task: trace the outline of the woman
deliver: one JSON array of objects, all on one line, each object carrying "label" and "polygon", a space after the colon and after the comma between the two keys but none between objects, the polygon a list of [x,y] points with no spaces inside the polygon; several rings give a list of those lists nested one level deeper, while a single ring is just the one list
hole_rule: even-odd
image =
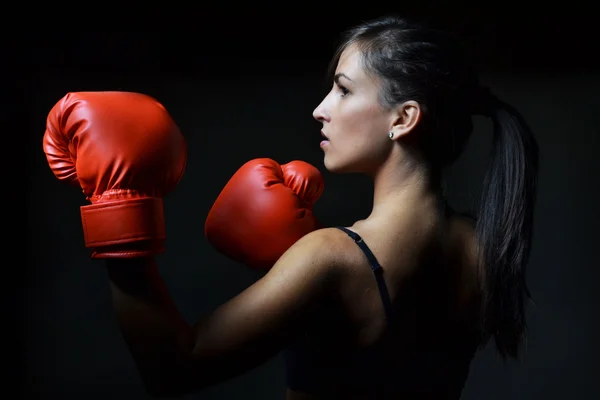
[{"label": "woman", "polygon": [[[364,23],[351,30],[333,59],[333,87],[313,113],[322,124],[324,163],[329,172],[366,174],[374,180],[374,200],[371,215],[346,228],[319,229],[303,237],[283,254],[270,271],[261,279],[192,328],[185,323],[170,300],[152,258],[107,261],[116,312],[125,337],[149,391],[156,396],[183,395],[243,373],[285,349],[288,380],[287,399],[320,398],[354,398],[459,399],[475,351],[492,337],[502,357],[517,357],[525,335],[525,269],[530,249],[537,168],[537,143],[517,112],[479,86],[477,77],[452,36],[399,18],[385,18]],[[458,158],[472,130],[471,115],[488,115],[494,123],[494,147],[477,220],[458,214],[447,206],[441,194],[440,171]]]}]

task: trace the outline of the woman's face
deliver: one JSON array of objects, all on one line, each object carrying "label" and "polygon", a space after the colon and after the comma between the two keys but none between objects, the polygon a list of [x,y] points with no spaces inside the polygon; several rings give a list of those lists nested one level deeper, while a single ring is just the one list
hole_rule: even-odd
[{"label": "woman's face", "polygon": [[324,139],[321,143],[321,147],[324,152],[324,162],[327,169],[333,172],[354,172],[366,173],[373,172],[386,158],[392,148],[392,142],[387,135],[394,123],[395,113],[392,109],[386,110],[379,103],[379,98],[381,87],[377,79],[365,73],[361,61],[361,54],[352,44],[342,53],[335,72],[334,83],[331,90],[313,112],[313,117],[323,124],[322,131]]}]

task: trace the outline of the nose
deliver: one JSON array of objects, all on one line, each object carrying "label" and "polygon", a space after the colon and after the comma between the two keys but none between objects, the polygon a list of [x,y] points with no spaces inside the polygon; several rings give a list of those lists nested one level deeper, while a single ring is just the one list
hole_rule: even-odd
[{"label": "nose", "polygon": [[313,116],[317,121],[321,122],[328,121],[328,113],[327,113],[324,105],[325,103],[325,99],[323,99],[323,101],[315,108],[313,112]]}]

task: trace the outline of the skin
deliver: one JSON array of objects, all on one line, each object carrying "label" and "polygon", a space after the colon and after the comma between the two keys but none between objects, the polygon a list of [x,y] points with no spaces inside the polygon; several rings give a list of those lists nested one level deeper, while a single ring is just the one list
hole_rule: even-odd
[{"label": "skin", "polygon": [[[336,229],[320,229],[305,236],[290,248],[262,278],[193,326],[186,323],[171,300],[153,259],[108,260],[108,269],[115,311],[122,331],[148,390],[154,396],[179,396],[222,382],[258,366],[280,352],[301,327],[318,324],[331,340],[331,349],[340,341],[361,347],[382,342],[393,364],[401,365],[418,355],[414,349],[430,342],[449,349],[456,345],[455,336],[466,340],[465,353],[473,351],[478,343],[469,337],[469,328],[476,321],[477,295],[474,228],[472,222],[442,209],[438,190],[428,173],[402,145],[400,139],[413,131],[422,115],[418,103],[408,102],[388,110],[378,103],[380,82],[362,69],[360,54],[355,47],[349,47],[342,55],[336,70],[339,78],[312,115],[323,124],[323,132],[329,140],[322,144],[325,167],[337,173],[357,172],[367,174],[374,182],[374,200],[371,215],[349,227],[362,236],[384,269],[384,276],[392,302],[408,309],[419,309],[429,317],[420,319],[409,313],[387,329],[394,341],[385,338],[386,327],[384,310],[373,274],[362,252],[346,234]],[[450,394],[444,387],[418,395],[406,393],[389,382],[384,398],[458,398],[459,393]],[[314,397],[287,390],[286,399],[309,399]],[[465,363],[447,366],[452,369],[466,367],[470,359],[467,354]],[[356,394],[344,393],[341,387],[340,397],[361,398]],[[334,315],[340,324],[327,323]]]}]

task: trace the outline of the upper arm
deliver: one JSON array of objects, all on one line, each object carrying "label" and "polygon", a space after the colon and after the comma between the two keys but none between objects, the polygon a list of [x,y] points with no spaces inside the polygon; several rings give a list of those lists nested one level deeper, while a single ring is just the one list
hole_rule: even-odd
[{"label": "upper arm", "polygon": [[304,324],[309,324],[312,313],[321,301],[335,289],[335,256],[328,244],[327,230],[320,230],[308,234],[297,242],[283,255],[266,275],[238,295],[219,307],[210,315],[194,327],[194,345],[189,365],[189,378],[196,387],[209,385],[232,377],[259,365],[278,353]]}]

